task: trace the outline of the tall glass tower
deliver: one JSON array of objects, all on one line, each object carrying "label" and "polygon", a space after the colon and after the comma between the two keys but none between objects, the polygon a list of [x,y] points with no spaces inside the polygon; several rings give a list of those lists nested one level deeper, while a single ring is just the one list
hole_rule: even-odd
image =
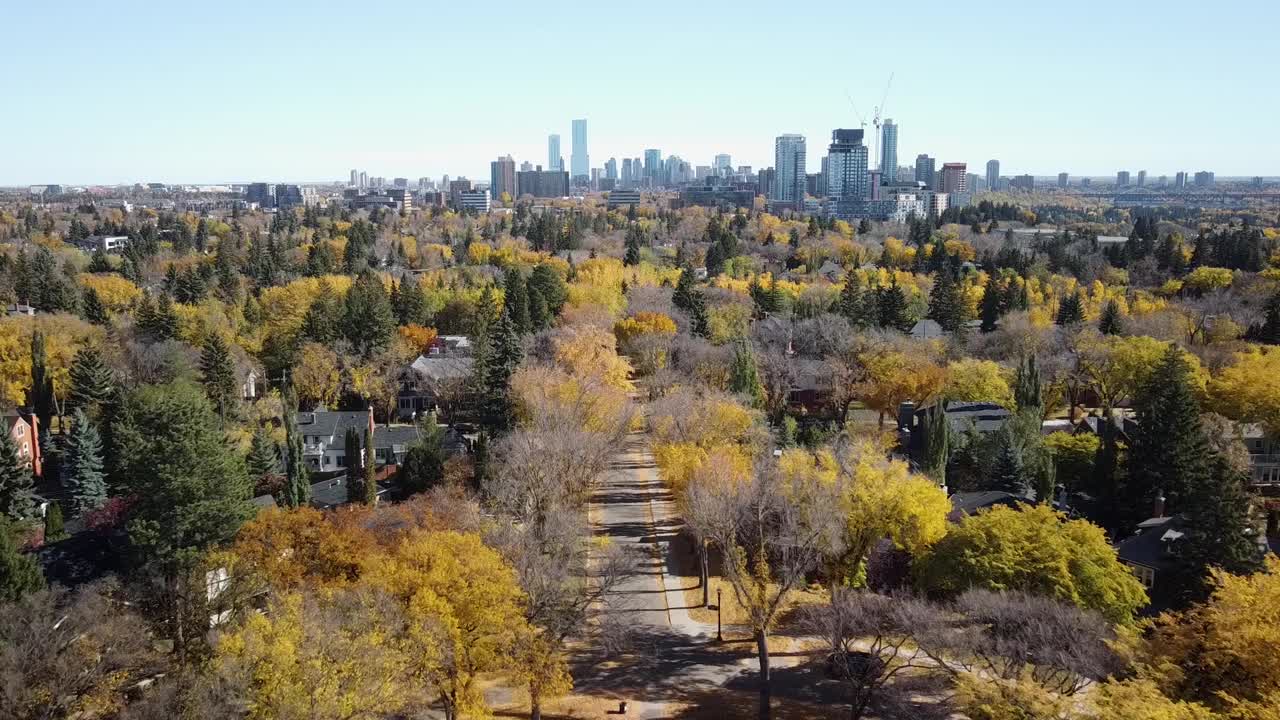
[{"label": "tall glass tower", "polygon": [[553,171],[562,170],[561,166],[560,135],[556,134],[551,134],[548,138],[548,170]]},{"label": "tall glass tower", "polygon": [[898,128],[892,119],[886,119],[883,123],[879,161],[882,183],[897,183],[898,161],[897,149],[898,143]]},{"label": "tall glass tower", "polygon": [[571,176],[574,178],[590,176],[590,165],[587,147],[587,119],[575,119],[572,123],[572,146],[570,162],[571,168]]},{"label": "tall glass tower", "polygon": [[784,203],[790,203],[799,208],[804,203],[806,176],[806,147],[804,135],[784,134],[775,139],[775,163],[776,177],[774,185],[773,200]]}]

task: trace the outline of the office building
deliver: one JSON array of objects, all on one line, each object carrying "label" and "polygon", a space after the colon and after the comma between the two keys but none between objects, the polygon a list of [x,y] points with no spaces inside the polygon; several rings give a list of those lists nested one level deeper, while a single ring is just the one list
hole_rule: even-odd
[{"label": "office building", "polygon": [[403,214],[413,207],[413,195],[406,187],[393,187],[385,191],[385,195],[394,203],[394,207]]},{"label": "office building", "polygon": [[480,213],[485,213],[489,212],[491,205],[490,196],[488,192],[481,190],[466,190],[458,193],[458,203],[456,207],[460,210],[465,211],[474,211]]},{"label": "office building", "polygon": [[515,163],[512,157],[508,155],[491,162],[491,176],[489,190],[491,198],[495,201],[501,201],[503,194],[507,194],[509,198],[513,199],[517,197],[516,192],[516,176]]},{"label": "office building", "polygon": [[1186,171],[1181,171],[1176,173],[1174,185],[1175,189],[1183,189],[1186,187],[1187,175]]},{"label": "office building", "polygon": [[614,190],[609,193],[607,203],[607,207],[612,210],[619,207],[634,206],[638,206],[641,202],[641,193],[637,190]]},{"label": "office building", "polygon": [[995,159],[991,159],[986,164],[986,182],[987,190],[993,192],[998,190],[1000,186],[1000,162]]},{"label": "office building", "polygon": [[764,168],[759,171],[757,175],[757,194],[768,198],[772,198],[776,179],[776,172],[774,168]]},{"label": "office building", "polygon": [[354,186],[358,186],[359,182],[359,172],[355,169],[350,170],[350,180],[349,185]]},{"label": "office building", "polygon": [[1016,189],[1029,191],[1034,190],[1034,177],[1029,174],[1014,176],[1010,182],[1010,187]]},{"label": "office building", "polygon": [[557,171],[562,169],[562,159],[560,147],[560,135],[556,134],[552,134],[548,136],[548,166],[551,171]]},{"label": "office building", "polygon": [[826,185],[827,196],[837,200],[870,199],[872,194],[870,175],[868,171],[868,149],[863,143],[864,130],[859,129],[835,129],[832,134],[832,141],[829,146],[826,161],[827,180]]},{"label": "office building", "polygon": [[275,204],[278,209],[289,209],[307,204],[304,195],[303,189],[297,185],[285,184],[277,184],[275,187]]},{"label": "office building", "polygon": [[1126,187],[1130,185],[1130,175],[1129,171],[1118,171],[1117,173],[1115,186],[1120,187]]},{"label": "office building", "polygon": [[881,127],[880,161],[881,183],[897,183],[898,159],[897,153],[898,137],[898,128],[892,119],[886,119]]},{"label": "office building", "polygon": [[528,161],[523,161],[520,165],[519,170],[523,172],[531,171],[533,169],[533,165]]},{"label": "office building", "polygon": [[1208,171],[1200,171],[1195,173],[1194,178],[1194,185],[1198,188],[1205,188],[1212,187],[1215,183],[1215,173]]},{"label": "office building", "polygon": [[975,173],[966,173],[966,186],[969,192],[971,193],[979,191],[985,183],[983,177]]},{"label": "office building", "polygon": [[1139,170],[1137,178],[1137,187],[1144,187],[1146,183],[1146,176],[1147,174],[1145,170]]},{"label": "office building", "polygon": [[616,158],[611,157],[605,164],[604,168],[605,170],[605,179],[614,180],[618,180],[618,167]]},{"label": "office building", "polygon": [[634,182],[633,165],[633,161],[629,158],[623,158],[620,180],[623,186],[629,186]]},{"label": "office building", "polygon": [[472,191],[472,185],[471,181],[465,178],[458,178],[458,179],[447,182],[446,187],[449,193],[450,203],[455,209],[461,207],[461,193]]},{"label": "office building", "polygon": [[722,177],[726,177],[732,174],[731,156],[728,154],[717,154],[714,159],[713,166],[716,174]]},{"label": "office building", "polygon": [[652,185],[659,185],[663,172],[663,164],[660,151],[659,149],[645,149],[644,155],[643,177],[649,180]]},{"label": "office building", "polygon": [[1058,174],[1057,182],[1058,188],[1065,189],[1069,187],[1069,177],[1068,173],[1063,172]]},{"label": "office building", "polygon": [[788,204],[797,209],[803,208],[806,177],[806,146],[804,136],[797,134],[784,134],[775,139],[775,167],[776,174],[772,199],[779,203]]},{"label": "office building", "polygon": [[932,188],[935,181],[935,159],[925,154],[921,154],[917,156],[915,163],[915,173],[914,178],[917,183],[923,183],[926,188]]},{"label": "office building", "polygon": [[408,188],[408,179],[406,178],[399,177],[393,179],[393,187],[400,188]]},{"label": "office building", "polygon": [[567,197],[569,193],[569,177],[568,172],[561,170],[552,170],[544,171],[539,164],[534,171],[517,172],[516,185],[520,197],[528,195],[539,198],[552,198]]},{"label": "office building", "polygon": [[572,123],[571,173],[574,180],[586,178],[590,175],[590,164],[587,146],[587,119],[574,119]]},{"label": "office building", "polygon": [[368,187],[368,177],[367,172],[361,171],[359,175],[359,182],[358,187],[364,188]]},{"label": "office building", "polygon": [[964,194],[968,192],[966,172],[967,167],[966,163],[944,163],[941,174],[941,192],[947,195]]},{"label": "office building", "polygon": [[274,206],[274,188],[268,183],[255,182],[246,186],[246,193],[245,198],[247,203],[256,204],[261,208],[269,208]]}]

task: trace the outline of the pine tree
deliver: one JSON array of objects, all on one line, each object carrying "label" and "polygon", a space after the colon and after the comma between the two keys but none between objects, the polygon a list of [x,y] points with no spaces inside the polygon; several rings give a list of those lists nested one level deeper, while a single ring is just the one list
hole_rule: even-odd
[{"label": "pine tree", "polygon": [[1280,345],[1280,293],[1276,293],[1268,301],[1265,308],[1265,318],[1263,323],[1253,334],[1259,342],[1272,345]]},{"label": "pine tree", "polygon": [[161,295],[156,304],[154,316],[153,325],[147,330],[154,340],[158,342],[177,338],[179,323],[170,298],[166,295]]},{"label": "pine tree", "polygon": [[673,305],[678,309],[686,313],[691,313],[693,305],[693,296],[696,291],[694,273],[691,267],[683,267],[672,296]]},{"label": "pine tree", "polygon": [[73,428],[67,447],[62,472],[62,482],[70,496],[71,509],[74,517],[82,517],[87,513],[99,508],[107,501],[107,491],[104,470],[102,442],[96,427],[83,410],[76,408],[73,420]]},{"label": "pine tree", "polygon": [[279,450],[275,442],[271,440],[264,429],[260,427],[254,431],[251,443],[250,451],[246,459],[246,463],[251,477],[255,482],[268,475],[279,473]]},{"label": "pine tree", "polygon": [[1148,517],[1156,496],[1163,493],[1169,512],[1181,512],[1208,477],[1209,446],[1200,421],[1200,409],[1191,384],[1189,367],[1181,349],[1175,345],[1171,345],[1135,397],[1137,427],[1131,434],[1132,443],[1128,453],[1128,481],[1123,505],[1133,524]]},{"label": "pine tree", "polygon": [[946,469],[949,461],[952,442],[952,430],[945,414],[944,401],[940,401],[924,410],[919,430],[923,435],[923,469],[926,474],[938,483],[940,487],[947,487]]},{"label": "pine tree", "polygon": [[504,309],[501,316],[489,336],[484,365],[475,365],[483,374],[477,378],[479,383],[481,416],[486,427],[495,430],[504,430],[510,426],[513,415],[510,396],[510,380],[521,360],[523,354],[518,333],[508,307]]},{"label": "pine tree", "polygon": [[730,391],[739,394],[751,397],[751,406],[757,409],[764,408],[764,389],[760,379],[754,354],[744,338],[738,341],[735,346],[730,375]]},{"label": "pine tree", "polygon": [[408,275],[400,284],[395,311],[400,325],[414,324],[419,325],[426,325],[430,315],[425,294],[417,278]]},{"label": "pine tree", "polygon": [[309,307],[304,318],[303,331],[305,336],[320,344],[329,344],[341,337],[343,332],[343,304],[326,280],[320,280],[317,295]]},{"label": "pine tree", "polygon": [[206,340],[201,354],[200,365],[202,383],[211,402],[218,411],[221,423],[225,425],[227,408],[234,402],[236,387],[236,379],[235,370],[228,346],[217,332],[210,334]]},{"label": "pine tree", "polygon": [[82,409],[91,417],[97,417],[101,412],[102,408],[113,396],[116,385],[114,373],[103,361],[101,353],[96,347],[86,346],[77,351],[69,371],[70,385],[67,405],[72,409]]},{"label": "pine tree", "polygon": [[109,314],[96,290],[90,287],[86,287],[83,292],[81,306],[81,315],[86,321],[96,325],[103,326],[107,325],[110,320]]},{"label": "pine tree", "polygon": [[1175,552],[1178,562],[1179,587],[1184,589],[1183,602],[1204,602],[1212,588],[1209,578],[1209,569],[1215,567],[1236,575],[1250,574],[1262,570],[1263,546],[1259,546],[1261,536],[1252,516],[1252,498],[1246,489],[1247,479],[1223,457],[1216,455],[1210,462],[1207,475],[1192,491],[1183,514],[1186,519],[1185,535],[1176,541]]},{"label": "pine tree", "polygon": [[35,506],[31,473],[19,456],[16,445],[8,432],[0,432],[0,515],[16,520],[24,520],[32,514]]},{"label": "pine tree", "polygon": [[364,460],[363,464],[364,474],[362,486],[363,493],[362,500],[366,505],[372,506],[377,503],[378,489],[376,478],[376,451],[372,429],[366,428],[364,435]]},{"label": "pine tree", "polygon": [[[530,314],[530,328],[532,332],[538,332],[550,326],[551,322],[550,312],[546,302],[537,287],[530,284],[528,288],[528,302]],[[625,280],[623,284],[625,295]]]},{"label": "pine tree", "polygon": [[905,333],[910,331],[913,325],[907,313],[907,303],[904,291],[897,283],[896,277],[890,286],[881,288],[877,291],[878,326],[892,328]]},{"label": "pine tree", "polygon": [[[445,458],[442,443],[443,437],[438,424],[433,414],[429,414],[419,423],[419,439],[409,447],[403,464],[398,471],[397,479],[406,493],[414,494],[424,492],[440,484],[444,476],[444,462]],[[475,458],[479,459],[479,441]]]},{"label": "pine tree", "polygon": [[1030,491],[1030,486],[1022,457],[1012,430],[1006,426],[1001,432],[992,470],[991,489],[1003,491],[1019,497],[1026,497]]},{"label": "pine tree", "polygon": [[363,452],[361,446],[361,437],[360,430],[355,427],[348,427],[343,436],[344,450],[345,474],[348,487],[349,502],[353,502],[363,495]]},{"label": "pine tree", "polygon": [[980,329],[982,333],[990,333],[996,329],[1003,310],[1003,300],[1001,291],[997,282],[997,276],[993,273],[989,277],[985,287],[980,308],[981,320]]},{"label": "pine tree", "polygon": [[286,434],[285,465],[286,484],[284,490],[284,503],[292,508],[307,505],[311,498],[309,472],[305,464],[303,439],[298,429],[296,420],[297,402],[291,383],[287,383],[285,388],[283,413]]},{"label": "pine tree", "polygon": [[1043,405],[1040,378],[1035,355],[1028,355],[1021,360],[1015,372],[1014,397],[1018,410],[1042,409]]},{"label": "pine tree", "polygon": [[855,328],[865,327],[869,324],[865,304],[868,300],[863,291],[859,277],[854,271],[849,271],[845,277],[845,282],[837,302],[837,313],[846,319]]},{"label": "pine tree", "polygon": [[45,581],[37,559],[33,556],[20,553],[18,547],[13,538],[13,530],[4,518],[0,516],[0,603],[6,604],[16,602],[26,595],[44,589]]},{"label": "pine tree", "polygon": [[1120,335],[1123,331],[1123,326],[1118,303],[1113,299],[1109,299],[1105,305],[1099,320],[1098,330],[1105,335]]},{"label": "pine tree", "polygon": [[1073,325],[1082,322],[1084,318],[1081,296],[1077,292],[1062,299],[1060,303],[1056,319],[1056,324],[1063,326]]},{"label": "pine tree", "polygon": [[961,330],[966,319],[962,292],[957,279],[949,269],[943,268],[937,272],[933,289],[930,294],[929,309],[929,317],[936,321],[945,332],[956,332]]},{"label": "pine tree", "polygon": [[690,308],[688,312],[690,317],[691,332],[696,336],[706,338],[710,336],[709,319],[706,307],[705,297],[700,290],[695,290],[690,301]]},{"label": "pine tree", "polygon": [[529,300],[524,279],[518,270],[512,268],[506,272],[504,282],[504,312],[509,311],[510,317],[516,331],[520,336],[528,334],[531,328],[530,319]]},{"label": "pine tree", "polygon": [[52,376],[48,369],[48,364],[44,332],[38,327],[33,330],[30,343],[31,353],[31,385],[28,394],[28,403],[38,420],[40,428],[49,428],[51,419],[55,410],[55,402]]},{"label": "pine tree", "polygon": [[626,236],[625,243],[624,265],[629,266],[635,266],[640,264],[640,236],[641,232],[637,225],[632,225],[629,229]]},{"label": "pine tree", "polygon": [[558,315],[567,299],[567,285],[557,270],[547,264],[543,263],[535,267],[531,274],[527,285],[531,292],[535,289],[542,297],[551,316]]},{"label": "pine tree", "polygon": [[365,269],[354,281],[345,298],[343,327],[345,336],[352,344],[356,351],[366,358],[387,347],[395,331],[395,320],[387,293],[380,278],[370,270]]}]

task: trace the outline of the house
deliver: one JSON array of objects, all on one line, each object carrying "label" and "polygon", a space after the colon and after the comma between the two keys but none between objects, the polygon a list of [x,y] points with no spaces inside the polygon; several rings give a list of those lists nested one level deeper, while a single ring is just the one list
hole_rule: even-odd
[{"label": "house", "polygon": [[[978,432],[984,434],[1000,430],[1013,415],[1008,408],[993,402],[970,402],[950,401],[945,405],[944,412],[952,433]],[[925,446],[925,435],[922,431],[926,413],[931,406],[917,407],[912,401],[900,404],[898,415],[899,446],[907,451],[908,457],[915,462],[922,462]]]},{"label": "house", "polygon": [[26,304],[18,303],[7,305],[7,317],[32,317],[37,313],[34,307]]},{"label": "house", "polygon": [[96,252],[100,250],[104,253],[119,253],[130,244],[129,236],[109,235],[94,235],[78,240],[72,240],[71,244],[87,252]]},{"label": "house", "polygon": [[11,411],[3,415],[4,431],[8,433],[16,448],[20,462],[36,477],[42,477],[42,462],[38,440],[39,434],[39,420],[34,414],[25,416],[16,411]]},{"label": "house", "polygon": [[[312,484],[310,490],[312,507],[323,510],[328,510],[336,508],[354,501],[363,501],[360,497],[354,498],[350,496],[351,484],[348,478],[344,475],[339,474],[331,478]],[[394,471],[389,468],[384,468],[379,474],[377,481],[377,494],[379,501],[386,497],[392,488],[390,478]]]},{"label": "house", "polygon": [[945,337],[947,334],[938,322],[932,319],[927,318],[917,322],[910,330],[911,337],[915,339],[937,339]]},{"label": "house", "polygon": [[977,514],[992,507],[1001,506],[1016,507],[1020,504],[1026,502],[1026,499],[1001,491],[982,491],[978,492],[956,493],[950,497],[952,509],[948,516],[948,522],[957,523],[965,517]]},{"label": "house", "polygon": [[241,398],[246,401],[252,401],[257,399],[258,395],[258,381],[259,377],[255,369],[249,369],[243,376],[241,387]]},{"label": "house", "polygon": [[1130,568],[1147,591],[1151,601],[1148,610],[1154,612],[1169,608],[1176,596],[1176,590],[1171,577],[1177,562],[1177,541],[1184,536],[1186,521],[1182,515],[1164,517],[1158,501],[1157,515],[1144,521],[1138,525],[1136,534],[1116,544],[1115,549],[1119,560]]},{"label": "house", "polygon": [[1241,425],[1241,437],[1248,453],[1251,479],[1255,486],[1270,487],[1280,487],[1280,442],[1268,436],[1262,425],[1254,422]]},{"label": "house", "polygon": [[419,436],[419,429],[413,425],[377,426],[373,420],[372,410],[348,411],[329,411],[319,408],[315,411],[297,413],[296,418],[299,433],[303,436],[304,459],[311,472],[332,472],[346,469],[348,462],[346,455],[345,438],[347,430],[353,428],[360,433],[362,450],[365,429],[371,430],[373,435],[376,461],[380,465],[401,463],[410,446]]},{"label": "house", "polygon": [[461,343],[454,345],[455,350],[448,350],[446,345],[438,353],[435,346],[429,349],[429,354],[420,356],[402,371],[398,377],[399,391],[397,395],[397,416],[402,420],[409,420],[426,412],[440,409],[444,415],[451,417],[465,394],[467,383],[471,376],[473,367],[473,358],[464,353],[463,347],[470,349],[466,338],[461,338]]}]

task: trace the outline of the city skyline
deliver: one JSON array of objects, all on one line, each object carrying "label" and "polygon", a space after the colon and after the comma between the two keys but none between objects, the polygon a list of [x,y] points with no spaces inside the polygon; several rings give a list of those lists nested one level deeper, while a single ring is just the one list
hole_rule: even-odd
[{"label": "city skyline", "polygon": [[[264,177],[310,182],[337,180],[348,167],[376,168],[383,176],[487,176],[489,161],[503,154],[545,165],[547,133],[569,137],[572,118],[590,119],[593,168],[655,147],[703,165],[725,152],[739,165],[770,166],[776,135],[796,132],[821,145],[835,128],[862,128],[874,138],[871,116],[893,72],[884,115],[899,124],[898,162],[920,154],[977,168],[997,157],[1009,174],[1113,176],[1118,168],[1145,168],[1153,175],[1208,169],[1222,176],[1280,175],[1280,144],[1270,140],[1276,101],[1256,88],[1270,86],[1272,66],[1253,57],[1280,16],[1276,4],[1228,0],[1209,13],[1193,8],[1076,2],[1069,14],[1052,7],[1003,4],[971,6],[926,2],[911,26],[889,6],[858,7],[822,0],[798,17],[751,3],[678,4],[657,0],[638,16],[623,9],[553,2],[535,7],[500,2],[481,24],[462,6],[405,6],[391,25],[375,14],[303,11],[296,3],[254,4],[231,1],[219,13],[140,0],[116,5],[20,3],[8,13],[9,112],[0,115],[0,136],[8,139],[0,183],[242,182]],[[691,70],[692,50],[646,55],[643,75],[618,83],[618,53],[662,37],[688,49],[709,26],[738,47],[767,47],[794,35],[815,49],[847,41],[847,27],[870,27],[837,75],[762,64],[749,83],[715,82]],[[583,57],[600,58],[536,84],[518,80],[531,27],[552,26],[579,40]],[[1001,62],[997,87],[977,90],[986,71],[976,60],[987,37],[1000,37]],[[316,74],[290,82],[262,82],[264,72],[305,67]],[[1126,59],[1141,61],[1125,83],[1098,83]],[[368,72],[371,67],[422,66],[434,68],[422,76]],[[910,32],[912,51],[903,53],[884,27]],[[1162,109],[1158,98],[1187,99]],[[105,53],[100,38],[114,38]],[[447,71],[461,62],[468,72]]]}]

